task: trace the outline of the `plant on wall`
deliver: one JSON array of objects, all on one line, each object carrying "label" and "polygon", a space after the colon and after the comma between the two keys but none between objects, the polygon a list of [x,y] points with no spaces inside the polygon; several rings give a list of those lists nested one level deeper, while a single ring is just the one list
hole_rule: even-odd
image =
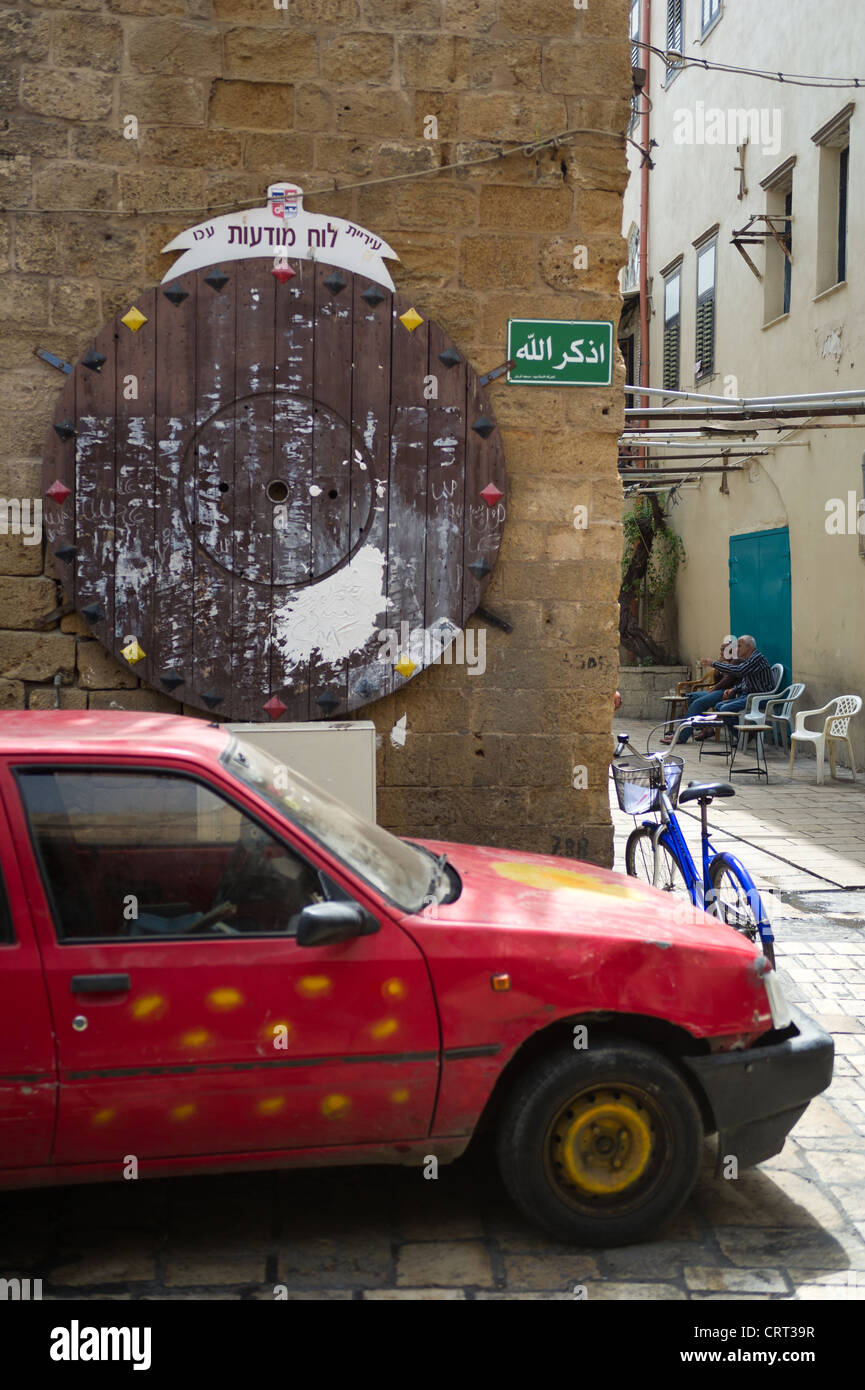
[{"label": "plant on wall", "polygon": [[[683,540],[668,526],[665,508],[668,498],[664,494],[650,493],[636,496],[623,517],[624,545],[620,594],[620,641],[638,657],[660,665],[667,664],[668,654],[648,630],[674,591],[678,570],[685,560]],[[640,626],[638,601],[641,591],[645,591],[647,602],[646,627]]]}]

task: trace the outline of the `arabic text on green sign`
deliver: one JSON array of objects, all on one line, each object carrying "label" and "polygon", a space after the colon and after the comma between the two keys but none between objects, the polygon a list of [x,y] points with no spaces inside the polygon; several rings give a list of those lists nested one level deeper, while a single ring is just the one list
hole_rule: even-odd
[{"label": "arabic text on green sign", "polygon": [[535,384],[609,385],[612,381],[613,351],[613,326],[611,322],[591,321],[538,320],[511,319],[508,323],[508,359],[513,359],[514,365],[508,372],[508,382]]}]

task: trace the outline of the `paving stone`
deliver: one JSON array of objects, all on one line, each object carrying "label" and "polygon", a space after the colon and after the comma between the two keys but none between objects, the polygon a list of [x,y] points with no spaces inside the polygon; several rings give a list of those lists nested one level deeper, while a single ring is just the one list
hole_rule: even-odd
[{"label": "paving stone", "polygon": [[837,1113],[824,1094],[813,1099],[804,1114],[796,1124],[795,1131],[798,1139],[831,1135],[845,1135],[851,1133],[850,1128]]},{"label": "paving stone", "polygon": [[119,1284],[154,1281],[157,1276],[153,1238],[143,1238],[136,1232],[117,1232],[109,1240],[87,1241],[75,1251],[60,1255],[56,1263],[49,1266],[48,1277],[52,1286],[85,1286],[89,1284]]},{"label": "paving stone", "polygon": [[504,1264],[508,1289],[560,1290],[567,1291],[591,1278],[598,1278],[601,1272],[598,1263],[593,1256],[573,1253],[567,1256],[553,1255],[544,1256],[510,1255],[505,1257]]},{"label": "paving stone", "polygon": [[220,1241],[218,1245],[209,1250],[192,1246],[186,1250],[178,1250],[164,1256],[164,1283],[169,1286],[231,1285],[260,1283],[265,1274],[266,1252],[247,1253],[244,1249],[228,1248]]},{"label": "paving stone", "polygon": [[823,1268],[857,1266],[865,1269],[865,1245],[858,1249],[845,1241],[841,1233],[835,1235],[820,1229],[797,1230],[744,1227],[718,1228],[717,1239],[724,1255],[737,1267]]},{"label": "paving stone", "polygon": [[[343,1235],[319,1214],[319,1228],[328,1231],[327,1235],[279,1243],[277,1282],[296,1288],[356,1287],[360,1288],[390,1286],[395,1282],[390,1238],[387,1232],[371,1231],[365,1235],[355,1233]],[[415,1278],[415,1285],[437,1282],[432,1279]],[[255,1279],[256,1284],[261,1281],[260,1273]],[[454,1282],[443,1278],[442,1283]]]},{"label": "paving stone", "polygon": [[633,1283],[611,1282],[600,1283],[590,1282],[585,1284],[587,1301],[624,1301],[628,1300],[649,1301],[685,1301],[686,1295],[673,1285],[662,1283]]},{"label": "paving stone", "polygon": [[674,1242],[652,1241],[644,1244],[619,1248],[598,1252],[597,1259],[603,1275],[615,1279],[651,1279],[680,1278],[685,1265],[701,1262],[704,1254],[703,1244],[696,1242]]},{"label": "paving stone", "polygon": [[408,1289],[366,1290],[363,1294],[364,1301],[387,1300],[445,1301],[466,1300],[465,1290],[458,1289],[426,1288],[428,1289]]},{"label": "paving stone", "polygon": [[814,1149],[809,1153],[809,1163],[823,1182],[840,1184],[862,1182],[865,1177],[865,1148],[859,1148],[856,1152],[836,1147],[825,1152]]},{"label": "paving stone", "polygon": [[685,1267],[685,1284],[692,1290],[748,1294],[755,1293],[769,1294],[788,1291],[788,1285],[781,1271],[776,1269],[736,1269],[693,1267]]},{"label": "paving stone", "polygon": [[448,1287],[474,1286],[488,1287],[494,1284],[489,1254],[485,1245],[477,1241],[460,1242],[434,1242],[403,1245],[398,1252],[396,1285],[403,1287],[443,1286]]}]

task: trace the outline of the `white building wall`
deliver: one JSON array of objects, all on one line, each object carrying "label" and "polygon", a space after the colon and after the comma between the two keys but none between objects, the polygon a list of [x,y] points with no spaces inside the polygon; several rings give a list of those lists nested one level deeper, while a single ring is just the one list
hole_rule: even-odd
[{"label": "white building wall", "polygon": [[[751,396],[865,387],[865,268],[859,251],[865,218],[865,91],[813,89],[693,68],[681,70],[666,87],[663,63],[652,54],[649,88],[654,169],[650,174],[649,237],[651,385],[662,385],[663,268],[683,254],[680,389]],[[827,501],[861,491],[865,427],[778,433],[808,447],[784,447],[729,478],[729,496],[720,493],[720,475],[706,475],[696,491],[684,491],[672,513],[673,526],[683,536],[688,558],[679,579],[680,659],[691,662],[714,653],[729,628],[728,537],[788,525],[790,534],[793,623],[793,678],[807,683],[802,708],[820,706],[837,693],[865,693],[865,567],[856,535],[827,535]],[[860,0],[834,0],[830,10],[802,0],[724,0],[720,20],[701,40],[701,0],[684,0],[684,54],[716,62],[789,73],[865,76],[865,7]],[[731,231],[768,207],[761,181],[794,156],[792,293],[790,314],[766,324],[763,287],[730,242]],[[819,294],[818,253],[820,150],[811,137],[851,101],[847,281],[827,293]],[[715,375],[695,381],[696,240],[717,224]],[[716,132],[709,109],[760,111],[765,142],[749,144],[745,162],[747,194],[740,200],[736,144],[707,143]],[[623,230],[639,222],[640,156],[631,150],[632,177],[625,199]],[[666,0],[653,0],[651,42],[666,48]],[[854,740],[860,765],[865,764],[865,718],[860,717]],[[747,248],[758,268],[765,273],[767,252],[760,246]],[[688,131],[693,126],[694,143],[677,143]]]}]

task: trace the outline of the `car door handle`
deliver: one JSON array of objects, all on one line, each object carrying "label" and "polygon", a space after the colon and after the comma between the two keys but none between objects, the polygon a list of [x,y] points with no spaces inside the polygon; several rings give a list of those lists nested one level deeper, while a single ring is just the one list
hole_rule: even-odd
[{"label": "car door handle", "polygon": [[92,994],[125,992],[130,989],[130,978],[128,974],[96,974],[75,976],[71,978],[71,993],[76,994]]}]

